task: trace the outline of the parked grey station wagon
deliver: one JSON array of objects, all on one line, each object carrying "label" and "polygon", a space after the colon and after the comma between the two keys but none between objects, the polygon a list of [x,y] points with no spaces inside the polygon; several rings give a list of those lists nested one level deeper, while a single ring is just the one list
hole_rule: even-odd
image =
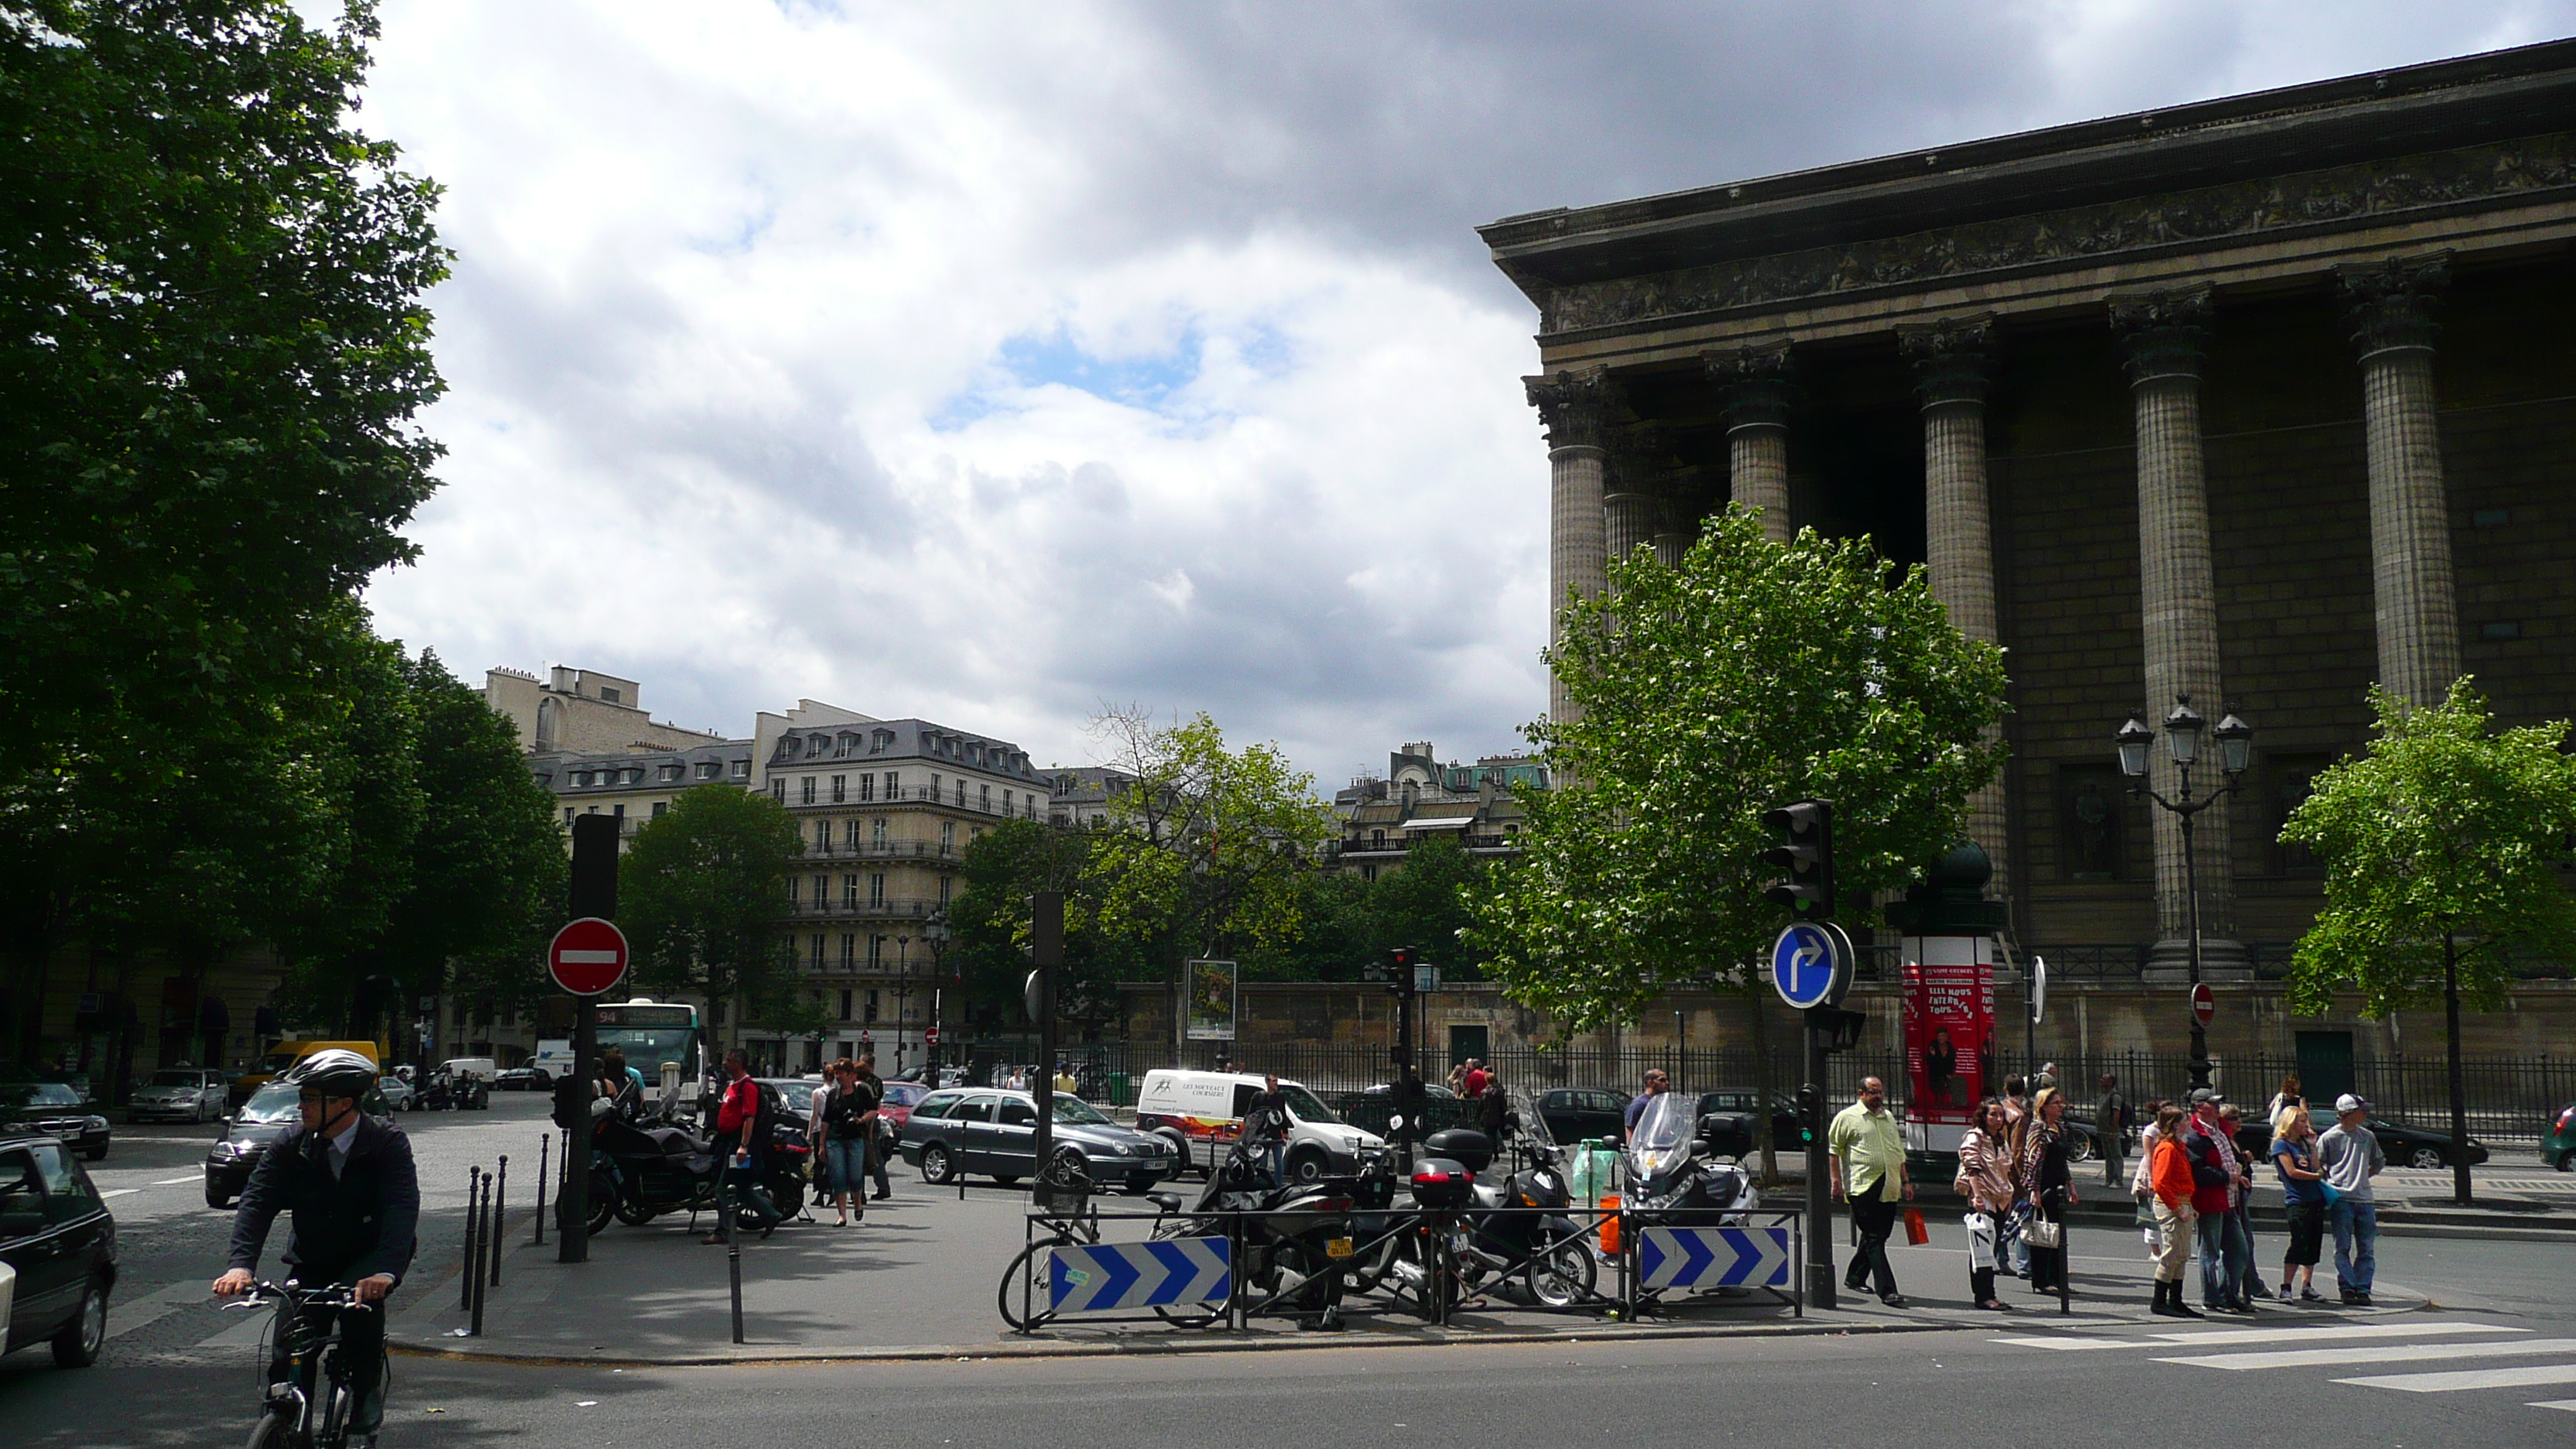
[{"label": "parked grey station wagon", "polygon": [[[900,1132],[899,1151],[930,1183],[949,1184],[966,1175],[989,1176],[1007,1186],[1034,1174],[1035,1101],[1027,1092],[958,1088],[934,1092],[915,1105]],[[1123,1185],[1130,1193],[1143,1193],[1180,1170],[1180,1159],[1162,1139],[1120,1125],[1072,1094],[1058,1093],[1054,1099],[1053,1144],[1056,1157],[1079,1154],[1090,1179],[1099,1186]]]}]

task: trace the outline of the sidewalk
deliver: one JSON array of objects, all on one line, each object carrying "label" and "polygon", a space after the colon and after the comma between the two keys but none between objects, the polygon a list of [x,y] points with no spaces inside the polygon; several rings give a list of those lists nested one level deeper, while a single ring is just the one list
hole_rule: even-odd
[{"label": "sidewalk", "polygon": [[[731,1344],[727,1253],[698,1243],[679,1217],[638,1229],[615,1225],[594,1242],[586,1265],[559,1265],[554,1242],[530,1248],[528,1216],[520,1213],[500,1288],[487,1288],[483,1337],[461,1338],[455,1267],[389,1326],[395,1352],[500,1361],[635,1365],[1121,1354],[1695,1336],[1735,1336],[2158,1323],[2147,1311],[2146,1265],[2078,1255],[2072,1318],[2008,1281],[2013,1314],[1979,1312],[1967,1298],[1963,1270],[1907,1286],[1910,1308],[1887,1309],[1865,1294],[1842,1294],[1842,1308],[1798,1315],[1766,1294],[1693,1298],[1635,1325],[1598,1313],[1552,1315],[1470,1304],[1443,1330],[1369,1300],[1354,1300],[1345,1331],[1301,1333],[1289,1320],[1261,1320],[1242,1333],[1150,1323],[1090,1324],[1064,1319],[1025,1337],[1008,1331],[995,1302],[1003,1268],[1023,1243],[1023,1195],[994,1188],[970,1189],[965,1200],[906,1181],[895,1200],[873,1204],[864,1227],[782,1226],[767,1243],[747,1235],[741,1249],[746,1344]],[[2425,1300],[2390,1284],[2375,1308],[2264,1305],[2261,1323],[2390,1314],[2423,1308]],[[1122,1223],[1106,1235],[1114,1242],[1143,1237],[1143,1223]]]}]

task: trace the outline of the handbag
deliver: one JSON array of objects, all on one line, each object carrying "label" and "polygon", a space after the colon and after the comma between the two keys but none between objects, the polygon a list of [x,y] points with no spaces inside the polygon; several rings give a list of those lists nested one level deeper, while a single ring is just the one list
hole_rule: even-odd
[{"label": "handbag", "polygon": [[1922,1210],[1915,1207],[1908,1207],[1902,1212],[1907,1241],[1910,1246],[1923,1246],[1929,1243],[1929,1233]]},{"label": "handbag", "polygon": [[2058,1222],[2034,1215],[2023,1224],[2022,1237],[2029,1246],[2036,1248],[2054,1249],[2063,1246],[2063,1226]]},{"label": "handbag", "polygon": [[1994,1270],[1999,1266],[1997,1250],[1998,1239],[1996,1222],[1992,1215],[1981,1212],[1972,1212],[1963,1216],[1963,1224],[1968,1231],[1970,1265],[1972,1269]]}]

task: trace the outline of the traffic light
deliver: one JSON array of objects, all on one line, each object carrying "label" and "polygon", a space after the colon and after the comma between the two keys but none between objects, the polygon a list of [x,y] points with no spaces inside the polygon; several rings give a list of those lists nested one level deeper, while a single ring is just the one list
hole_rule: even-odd
[{"label": "traffic light", "polygon": [[1782,833],[1783,843],[1763,852],[1763,862],[1786,869],[1786,879],[1766,888],[1765,896],[1802,918],[1823,919],[1833,915],[1835,895],[1831,803],[1819,800],[1802,800],[1765,813],[1763,824]]},{"label": "traffic light", "polygon": [[1823,1092],[1820,1086],[1810,1083],[1801,1086],[1797,1094],[1801,1140],[1802,1144],[1814,1142],[1822,1118],[1823,1110]]}]

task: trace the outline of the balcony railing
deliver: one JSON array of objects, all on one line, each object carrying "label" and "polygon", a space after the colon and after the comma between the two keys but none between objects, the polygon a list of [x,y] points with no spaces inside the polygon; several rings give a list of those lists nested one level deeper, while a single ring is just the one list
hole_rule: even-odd
[{"label": "balcony railing", "polygon": [[904,804],[926,804],[998,818],[1038,820],[1037,807],[1031,804],[1041,792],[1031,791],[1024,793],[1015,787],[1009,811],[1005,812],[997,802],[988,805],[972,791],[964,801],[958,800],[953,787],[944,787],[935,794],[927,785],[906,787],[893,792],[876,792],[864,797],[854,788],[845,790],[843,799],[831,799],[827,787],[818,786],[816,799],[804,800],[797,785],[791,781],[783,804],[799,810],[860,808]]},{"label": "balcony railing", "polygon": [[809,841],[804,846],[804,858],[869,859],[912,859],[957,861],[963,853],[959,847],[925,841],[897,841],[856,843],[836,842],[817,845]]},{"label": "balcony railing", "polygon": [[932,913],[946,908],[947,903],[928,898],[862,898],[855,903],[848,903],[844,897],[834,896],[824,901],[802,900],[789,903],[788,914],[801,918],[903,919],[928,917]]},{"label": "balcony railing", "polygon": [[[1391,836],[1383,841],[1356,839],[1326,843],[1323,853],[1326,859],[1375,855],[1399,855],[1419,841],[1439,837],[1432,835],[1409,837]],[[1517,837],[1506,834],[1478,834],[1441,832],[1465,850],[1517,850]]]}]

